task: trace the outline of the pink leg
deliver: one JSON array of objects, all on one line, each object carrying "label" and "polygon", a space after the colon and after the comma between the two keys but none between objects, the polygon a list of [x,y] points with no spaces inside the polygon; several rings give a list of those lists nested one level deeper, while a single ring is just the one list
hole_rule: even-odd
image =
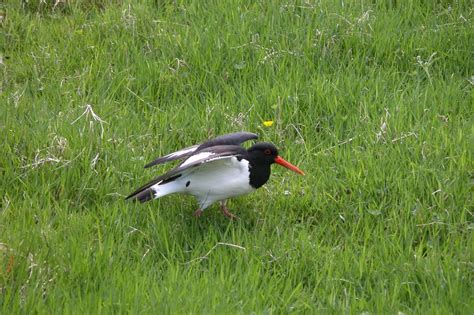
[{"label": "pink leg", "polygon": [[197,218],[198,218],[202,215],[203,211],[204,210],[198,209],[192,214]]},{"label": "pink leg", "polygon": [[228,218],[234,220],[240,219],[237,216],[230,212],[226,206],[226,201],[228,200],[223,200],[225,201],[221,201],[220,204],[221,210],[223,214],[224,215]]}]

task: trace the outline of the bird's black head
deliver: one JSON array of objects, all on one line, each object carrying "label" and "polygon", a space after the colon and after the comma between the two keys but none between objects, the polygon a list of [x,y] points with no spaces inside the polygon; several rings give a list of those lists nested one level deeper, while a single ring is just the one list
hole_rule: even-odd
[{"label": "bird's black head", "polygon": [[278,156],[278,149],[271,143],[264,142],[260,142],[255,144],[247,150],[249,156],[255,163],[260,164],[264,164],[269,165],[273,164]]},{"label": "bird's black head", "polygon": [[247,158],[249,161],[251,167],[250,172],[250,184],[256,188],[260,187],[265,184],[268,179],[270,175],[270,164],[276,163],[302,175],[305,173],[295,166],[285,160],[278,155],[278,149],[271,143],[262,142],[255,144],[247,150]]}]

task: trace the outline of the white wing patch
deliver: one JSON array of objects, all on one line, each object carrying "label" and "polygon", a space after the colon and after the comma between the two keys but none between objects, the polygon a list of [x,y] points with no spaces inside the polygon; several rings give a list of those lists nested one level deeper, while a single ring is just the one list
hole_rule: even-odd
[{"label": "white wing patch", "polygon": [[210,152],[201,152],[190,157],[181,164],[180,167],[186,167],[186,166],[195,162],[209,158],[217,154]]},{"label": "white wing patch", "polygon": [[195,145],[172,153],[165,156],[165,158],[173,158],[182,156],[188,153],[193,152],[197,149],[198,145]]}]

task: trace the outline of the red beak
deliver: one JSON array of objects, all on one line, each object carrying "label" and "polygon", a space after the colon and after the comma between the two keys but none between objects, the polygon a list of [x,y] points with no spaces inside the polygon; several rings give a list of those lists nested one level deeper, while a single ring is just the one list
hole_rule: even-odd
[{"label": "red beak", "polygon": [[305,173],[297,167],[294,165],[283,159],[282,157],[278,156],[274,159],[275,163],[276,163],[280,165],[293,171],[302,175],[305,175]]}]

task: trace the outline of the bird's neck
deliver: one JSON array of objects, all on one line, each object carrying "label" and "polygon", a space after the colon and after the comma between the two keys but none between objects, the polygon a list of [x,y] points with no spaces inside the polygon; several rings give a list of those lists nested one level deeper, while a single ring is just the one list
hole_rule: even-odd
[{"label": "bird's neck", "polygon": [[252,161],[252,159],[249,163],[249,173],[250,173],[249,177],[250,181],[249,181],[251,186],[257,189],[264,185],[268,180],[270,176],[270,165],[268,164],[262,163],[258,163],[258,161]]}]

